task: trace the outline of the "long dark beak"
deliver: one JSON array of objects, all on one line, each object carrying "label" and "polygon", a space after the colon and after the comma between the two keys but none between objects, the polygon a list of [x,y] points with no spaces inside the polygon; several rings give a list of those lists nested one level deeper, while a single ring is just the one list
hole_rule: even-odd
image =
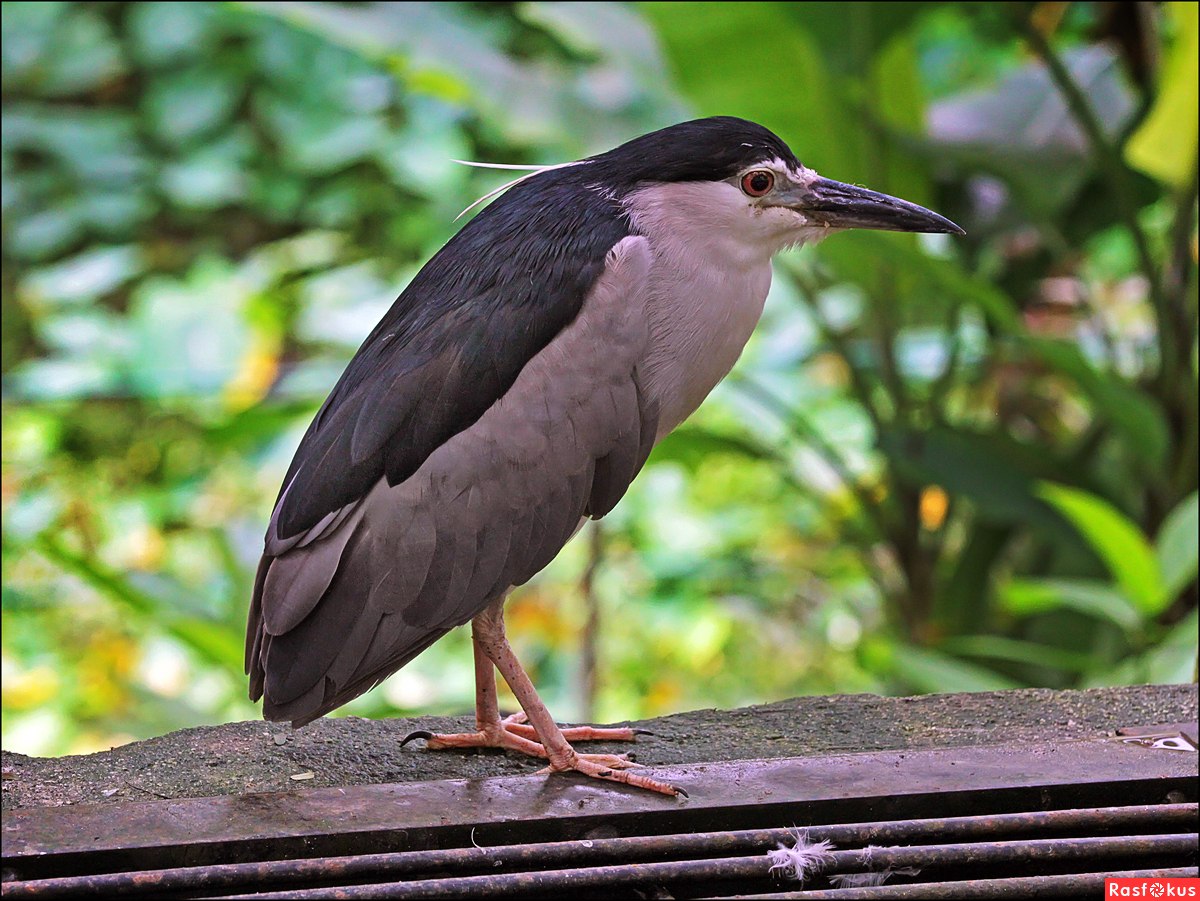
[{"label": "long dark beak", "polygon": [[965,234],[963,229],[945,217],[915,204],[892,196],[825,178],[819,177],[797,193],[789,204],[817,223],[838,228],[861,228],[907,232]]}]

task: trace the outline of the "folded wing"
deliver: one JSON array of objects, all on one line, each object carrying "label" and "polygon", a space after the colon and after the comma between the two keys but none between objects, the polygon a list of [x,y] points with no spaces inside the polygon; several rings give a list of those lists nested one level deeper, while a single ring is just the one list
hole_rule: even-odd
[{"label": "folded wing", "polygon": [[[576,531],[583,516],[604,516],[623,494],[650,452],[657,425],[656,412],[640,388],[638,368],[648,341],[646,287],[652,257],[645,238],[629,236],[612,246],[573,318],[525,362],[510,385],[473,422],[435,445],[402,479],[392,481],[385,466],[358,497],[338,506],[314,506],[298,519],[307,527],[291,533],[278,525],[305,465],[296,466],[280,497],[256,582],[247,639],[247,663],[253,699],[263,695],[265,716],[302,724],[352,699],[404,665],[452,627],[465,623],[512,586],[525,582],[548,563]],[[356,445],[387,457],[402,455],[390,445],[406,439],[362,419],[325,439],[319,463],[310,469],[336,479],[339,465],[355,467]],[[463,394],[489,387],[465,382],[460,361],[396,376],[392,390],[436,395],[435,409],[452,408]],[[325,422],[338,422],[336,409]],[[455,358],[453,345],[442,352]]]}]

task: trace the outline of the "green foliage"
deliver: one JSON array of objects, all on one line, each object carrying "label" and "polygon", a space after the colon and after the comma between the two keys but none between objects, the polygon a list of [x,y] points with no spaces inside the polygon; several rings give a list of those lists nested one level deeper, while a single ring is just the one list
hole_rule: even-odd
[{"label": "green foliage", "polygon": [[[454,216],[504,178],[451,161],[560,162],[694,114],[739,114],[771,126],[821,173],[926,203],[966,225],[966,239],[850,232],[781,260],[763,323],[734,374],[692,420],[665,441],[595,543],[575,542],[510,604],[513,634],[550,706],[562,717],[613,719],[816,692],[981,690],[1026,685],[1073,686],[1194,678],[1196,656],[1197,434],[1195,201],[1196,7],[1170,3],[1131,24],[1098,4],[833,3],[763,4],[13,3],[2,6],[3,137],[3,667],[5,747],[42,753],[88,750],[177,727],[253,715],[241,672],[241,631],[264,523],[298,436],[354,349],[417,268],[455,231]],[[460,629],[347,711],[363,715],[468,709],[472,692],[469,641]],[[598,603],[599,693],[581,696],[576,660],[584,620]]]},{"label": "green foliage", "polygon": [[[1195,652],[1194,636],[1182,630],[1185,624],[1195,625],[1194,609],[1176,628],[1164,628],[1159,619],[1187,584],[1195,579],[1197,570],[1197,493],[1190,495],[1168,515],[1153,545],[1141,532],[1137,524],[1096,495],[1058,485],[1043,484],[1037,492],[1071,523],[1111,575],[1112,584],[1056,579],[1022,579],[1010,581],[1002,593],[1009,612],[1020,617],[1065,608],[1119,627],[1135,653],[1117,666],[1117,672],[1169,673],[1136,677],[1147,680],[1175,681],[1194,676]],[[1089,684],[1109,682],[1113,675],[1109,660],[1098,666],[1092,655],[1080,655],[1076,669]]]},{"label": "green foliage", "polygon": [[1200,11],[1194,3],[1173,2],[1166,4],[1167,21],[1176,31],[1175,40],[1161,71],[1162,84],[1152,109],[1126,146],[1126,158],[1131,165],[1170,184],[1182,187],[1195,178],[1197,147],[1198,108],[1200,104],[1200,70],[1198,48],[1200,41]]}]

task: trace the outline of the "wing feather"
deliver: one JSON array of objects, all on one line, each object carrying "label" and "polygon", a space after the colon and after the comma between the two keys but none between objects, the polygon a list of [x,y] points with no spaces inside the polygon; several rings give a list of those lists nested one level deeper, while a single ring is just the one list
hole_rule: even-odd
[{"label": "wing feather", "polygon": [[587,188],[587,164],[539,173],[516,187],[479,214],[424,266],[361,346],[308,429],[285,478],[271,523],[271,541],[283,541],[310,529],[330,513],[362,499],[381,477],[394,486],[409,478],[437,448],[470,425],[507,392],[525,365],[576,318],[588,292],[604,270],[606,252],[631,231],[623,211],[615,202]]},{"label": "wing feather", "polygon": [[326,592],[341,566],[347,544],[356,533],[356,527],[362,516],[360,511],[325,540],[293,549],[291,553],[273,559],[266,576],[263,594],[273,599],[273,603],[263,609],[265,628],[273,634],[278,635],[291,630],[309,615]]}]

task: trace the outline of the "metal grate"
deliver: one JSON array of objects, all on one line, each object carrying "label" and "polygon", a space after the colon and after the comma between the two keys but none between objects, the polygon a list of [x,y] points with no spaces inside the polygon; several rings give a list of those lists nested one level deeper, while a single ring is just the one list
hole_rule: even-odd
[{"label": "metal grate", "polygon": [[[809,899],[914,898],[1097,897],[1105,875],[1197,875],[1197,766],[1195,727],[1171,726],[1099,740],[725,763],[655,771],[690,790],[687,802],[596,786],[582,779],[529,777],[374,786],[151,803],[15,811],[4,818],[4,896],[8,898],[146,897],[165,898],[519,898],[523,897],[632,898],[795,897]],[[771,870],[767,851],[796,844],[796,825],[805,826],[809,844],[828,839],[833,845],[803,884]]]}]

